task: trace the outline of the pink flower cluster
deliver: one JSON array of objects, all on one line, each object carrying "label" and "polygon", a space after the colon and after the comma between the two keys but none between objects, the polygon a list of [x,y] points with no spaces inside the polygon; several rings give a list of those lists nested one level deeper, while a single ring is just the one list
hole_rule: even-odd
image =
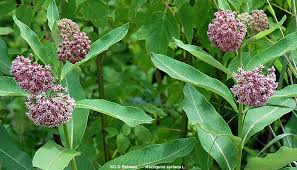
[{"label": "pink flower cluster", "polygon": [[36,63],[32,63],[32,56],[28,57],[30,58],[26,58],[23,56],[17,56],[12,62],[11,72],[15,77],[17,84],[23,89],[33,94],[35,94],[41,91],[43,91],[43,92],[48,90],[52,87],[54,83],[54,79],[52,75],[50,66],[48,65],[44,67],[35,62]]},{"label": "pink flower cluster", "polygon": [[58,27],[60,31],[60,36],[62,40],[62,41],[59,45],[58,56],[59,60],[64,62],[68,61],[74,64],[79,61],[80,61],[85,58],[86,55],[89,51],[91,42],[85,32],[81,32],[78,25],[76,23],[69,19],[61,19],[58,23]]},{"label": "pink flower cluster", "polygon": [[262,31],[267,29],[269,26],[267,15],[265,14],[263,10],[254,10],[252,13],[252,19],[250,23],[252,30],[256,33],[258,33]]},{"label": "pink flower cluster", "polygon": [[17,84],[23,89],[30,93],[26,103],[29,111],[25,114],[37,125],[39,125],[52,128],[52,127],[56,127],[67,122],[71,118],[72,112],[75,106],[75,101],[67,94],[67,90],[60,85],[54,84],[55,80],[51,72],[50,66],[42,66],[36,62],[32,63],[32,54],[28,59],[23,56],[19,56],[15,58],[12,62],[11,72],[15,77]]},{"label": "pink flower cluster", "polygon": [[276,81],[275,69],[273,68],[268,69],[268,75],[266,76],[262,74],[262,71],[264,67],[263,65],[259,65],[261,66],[251,71],[246,71],[241,68],[238,69],[239,73],[237,74],[234,73],[234,77],[237,81],[237,84],[232,87],[231,89],[234,95],[238,98],[238,102],[239,102],[246,105],[254,107],[264,105],[267,101],[274,93],[278,85]]},{"label": "pink flower cluster", "polygon": [[244,24],[235,18],[235,13],[231,11],[227,10],[228,11],[219,11],[215,13],[215,19],[213,19],[212,23],[209,24],[207,33],[210,40],[216,46],[225,52],[237,50],[240,46],[246,34],[246,28]]},{"label": "pink flower cluster", "polygon": [[61,87],[54,87],[56,88],[47,95],[43,93],[36,95],[30,95],[26,103],[27,106],[29,111],[25,114],[33,121],[34,124],[47,127],[52,128],[59,126],[68,122],[71,118],[73,110],[75,106],[75,101],[66,93],[66,89],[65,89]]}]

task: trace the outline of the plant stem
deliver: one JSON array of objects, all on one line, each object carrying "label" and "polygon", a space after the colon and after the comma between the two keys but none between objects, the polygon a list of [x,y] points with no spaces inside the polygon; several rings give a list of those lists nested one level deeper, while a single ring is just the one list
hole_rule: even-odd
[{"label": "plant stem", "polygon": [[[63,124],[64,136],[65,136],[67,148],[72,149],[72,145],[71,145],[68,131],[67,126],[66,124]],[[71,160],[71,164],[72,170],[77,170],[76,162],[74,158]]]},{"label": "plant stem", "polygon": [[[239,104],[238,121],[238,137],[241,134],[243,121],[244,113],[243,104]],[[238,149],[237,162],[236,169],[239,170],[240,170],[241,166],[241,162],[242,152],[243,147],[239,147]]]},{"label": "plant stem", "polygon": [[[103,55],[97,57],[96,60],[97,74],[98,84],[99,94],[99,98],[103,99],[105,98],[104,87],[103,69],[103,64],[105,53],[101,54]],[[110,155],[109,148],[108,144],[105,139],[107,134],[106,133],[105,129],[107,126],[107,122],[106,117],[104,114],[100,113],[99,112],[101,124],[101,129],[102,139],[104,151],[104,162],[106,162],[110,160]]]}]

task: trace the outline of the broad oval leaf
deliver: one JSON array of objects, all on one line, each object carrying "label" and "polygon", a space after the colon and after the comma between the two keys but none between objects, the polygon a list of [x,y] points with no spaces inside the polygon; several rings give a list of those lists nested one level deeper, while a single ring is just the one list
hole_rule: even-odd
[{"label": "broad oval leaf", "polygon": [[[235,148],[231,140],[227,135],[232,136],[232,133],[228,125],[220,115],[216,111],[214,107],[207,101],[205,97],[201,94],[190,84],[186,84],[184,88],[184,97],[183,108],[187,115],[190,124],[194,125],[199,124],[197,131],[202,146],[219,164],[223,169],[232,169],[235,167],[236,157],[235,152],[236,154]],[[212,133],[205,131],[205,129],[212,131]],[[199,126],[203,126],[202,130]],[[223,133],[226,136],[222,136]]]},{"label": "broad oval leaf", "polygon": [[53,30],[54,23],[59,20],[59,12],[57,7],[56,4],[55,0],[52,0],[48,7],[47,11],[47,15],[48,25],[51,31]]},{"label": "broad oval leaf", "polygon": [[152,118],[143,111],[135,107],[127,106],[122,106],[118,104],[106,100],[100,99],[85,99],[76,102],[76,108],[88,109],[96,111],[107,115],[115,118],[121,120],[131,127],[135,127],[137,125],[145,123],[152,123]]},{"label": "broad oval leaf", "polygon": [[30,157],[24,152],[18,149],[14,143],[11,141],[13,141],[10,137],[5,129],[1,124],[0,126],[0,134],[1,138],[0,147],[0,167],[4,169],[18,169],[33,170],[32,161]]},{"label": "broad oval leaf", "polygon": [[[147,166],[152,166],[164,163],[169,163],[174,161],[175,159],[180,158],[186,156],[191,153],[195,146],[196,142],[194,138],[183,138],[181,139],[173,140],[165,143],[152,145],[139,149],[129,152],[128,153],[108,162],[99,169],[102,170],[108,170],[115,166],[117,167],[120,166],[120,169],[137,169],[144,168]],[[122,167],[123,165],[128,166],[133,166],[133,168],[128,168]]]},{"label": "broad oval leaf", "polygon": [[27,96],[27,93],[18,86],[15,81],[12,77],[0,76],[0,96]]},{"label": "broad oval leaf", "polygon": [[76,156],[80,155],[80,153],[78,152],[61,146],[52,141],[48,141],[44,146],[39,149],[38,149],[33,158],[33,166],[39,168],[43,170],[61,170],[67,167],[70,161]]},{"label": "broad oval leaf", "polygon": [[[76,149],[80,144],[84,135],[87,125],[89,113],[89,109],[85,109],[75,108],[75,109],[72,114],[72,119],[67,123],[68,133],[70,138],[71,148],[72,148]],[[63,82],[62,81],[63,86],[67,88],[70,95],[72,97],[77,101],[85,99],[86,97],[82,88],[79,80],[79,76],[74,71],[67,75]],[[63,127],[59,127],[59,131],[63,140],[64,147],[65,145],[66,144]]]},{"label": "broad oval leaf", "polygon": [[243,48],[249,44],[262,38],[270,34],[276,30],[277,28],[278,30],[280,26],[283,25],[283,24],[286,19],[286,15],[284,15],[282,19],[276,24],[270,28],[266,30],[262,31],[248,39],[244,41],[241,47],[242,48]]},{"label": "broad oval leaf", "polygon": [[232,72],[229,70],[213,57],[201,49],[200,47],[188,44],[184,44],[183,42],[179,40],[174,38],[175,44],[179,47],[187,51],[199,59],[220,70],[227,74],[228,76],[232,76]]},{"label": "broad oval leaf", "polygon": [[265,49],[259,53],[254,56],[249,62],[246,66],[246,69],[250,70],[257,67],[261,64],[265,64],[285,54],[291,50],[293,50],[297,48],[297,40],[296,42],[297,36],[297,32],[292,32],[294,33],[289,34],[285,37],[277,42],[273,45]]},{"label": "broad oval leaf", "polygon": [[271,97],[275,98],[288,97],[296,97],[297,95],[297,84],[293,84],[293,85],[286,86],[286,87],[280,90],[275,92],[275,94]]},{"label": "broad oval leaf", "polygon": [[20,30],[21,36],[29,45],[32,49],[38,59],[39,59],[45,64],[49,64],[50,62],[50,61],[46,55],[46,51],[40,41],[38,37],[35,32],[34,32],[25,24],[18,20],[15,14],[13,14],[13,19],[15,23],[18,27]]},{"label": "broad oval leaf", "polygon": [[240,136],[243,140],[243,144],[253,135],[260,131],[273,122],[278,119],[282,116],[291,111],[296,107],[296,104],[294,100],[289,98],[290,99],[281,98],[277,98],[273,100],[272,99],[271,104],[276,105],[280,105],[278,106],[264,106],[252,109],[247,112],[244,120],[242,132]]},{"label": "broad oval leaf", "polygon": [[61,76],[61,80],[63,80],[67,74],[77,66],[78,66],[93,58],[110,48],[110,47],[118,42],[124,38],[128,32],[129,27],[129,23],[127,23],[111,31],[102,37],[100,38],[91,45],[91,49],[84,59],[77,63],[76,64],[66,63],[62,69]]},{"label": "broad oval leaf", "polygon": [[11,62],[8,56],[8,50],[6,44],[3,39],[0,38],[0,55],[1,53],[0,58],[0,70],[3,74],[10,75]]},{"label": "broad oval leaf", "polygon": [[221,96],[232,106],[235,111],[237,111],[237,107],[234,101],[233,95],[232,94],[228,88],[228,87],[218,80],[210,77],[191,66],[182,62],[176,60],[165,55],[152,53],[152,60],[155,66],[159,69],[165,72],[171,77],[194,85],[211,91]]},{"label": "broad oval leaf", "polygon": [[261,169],[262,170],[276,170],[281,168],[287,165],[292,162],[297,160],[297,148],[290,148],[282,146],[277,152],[268,154],[268,155],[263,158],[258,157],[254,157],[249,159],[248,162],[246,169],[249,170]]}]

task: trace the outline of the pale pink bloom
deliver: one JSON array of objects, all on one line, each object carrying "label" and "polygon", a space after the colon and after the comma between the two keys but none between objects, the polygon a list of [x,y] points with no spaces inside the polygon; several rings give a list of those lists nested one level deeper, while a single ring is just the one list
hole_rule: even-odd
[{"label": "pale pink bloom", "polygon": [[269,69],[268,68],[268,72],[267,76],[263,75],[262,71],[264,67],[263,65],[259,65],[261,66],[251,71],[246,71],[241,68],[238,69],[239,73],[234,73],[234,77],[237,81],[237,84],[232,87],[231,90],[236,97],[238,98],[238,102],[243,104],[246,105],[254,107],[264,105],[267,101],[274,93],[278,85],[276,81],[275,69],[273,67]]}]

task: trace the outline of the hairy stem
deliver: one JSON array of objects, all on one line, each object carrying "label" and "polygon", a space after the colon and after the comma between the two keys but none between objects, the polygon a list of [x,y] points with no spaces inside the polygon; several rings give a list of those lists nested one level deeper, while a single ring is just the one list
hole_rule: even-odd
[{"label": "hairy stem", "polygon": [[[104,86],[103,69],[103,64],[105,52],[102,56],[98,56],[96,60],[97,73],[97,77],[99,93],[99,98],[104,99],[105,97],[104,90]],[[101,113],[99,113],[100,117],[101,125],[101,129],[102,139],[104,151],[104,161],[106,162],[110,160],[110,155],[109,148],[108,144],[105,139],[107,134],[106,133],[105,129],[107,126],[107,120],[105,115]]]},{"label": "hairy stem", "polygon": [[[67,148],[72,149],[72,146],[70,140],[68,131],[67,126],[66,124],[63,124],[64,136],[65,136]],[[74,158],[71,160],[71,164],[72,170],[77,170],[76,162]]]}]

